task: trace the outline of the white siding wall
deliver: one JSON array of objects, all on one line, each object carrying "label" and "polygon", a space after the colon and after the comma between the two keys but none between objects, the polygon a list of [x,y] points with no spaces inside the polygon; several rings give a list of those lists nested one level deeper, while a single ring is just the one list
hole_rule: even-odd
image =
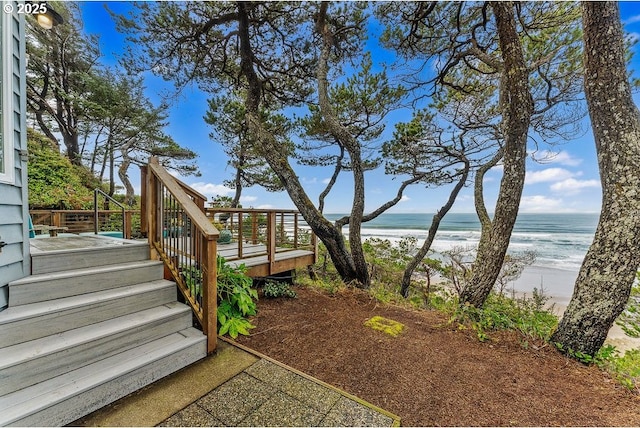
[{"label": "white siding wall", "polygon": [[11,138],[13,145],[13,163],[14,173],[12,182],[0,184],[0,239],[8,244],[0,253],[0,310],[6,306],[8,301],[8,282],[28,275],[30,271],[28,228],[28,205],[26,159],[20,152],[26,153],[26,103],[24,18],[15,13],[11,14],[1,13],[2,25],[2,86],[3,110],[2,130],[3,138]]}]

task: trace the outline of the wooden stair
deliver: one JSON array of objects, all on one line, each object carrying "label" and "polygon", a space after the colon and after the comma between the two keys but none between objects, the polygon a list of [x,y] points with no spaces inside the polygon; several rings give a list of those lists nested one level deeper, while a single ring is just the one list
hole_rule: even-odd
[{"label": "wooden stair", "polygon": [[115,247],[50,251],[32,254],[32,275],[9,284],[9,307],[0,313],[0,426],[60,426],[71,422],[192,363],[206,356],[206,337],[198,330],[193,328],[191,309],[176,301],[177,291],[175,283],[163,279],[163,267],[161,263],[149,260],[147,243],[133,243]]}]

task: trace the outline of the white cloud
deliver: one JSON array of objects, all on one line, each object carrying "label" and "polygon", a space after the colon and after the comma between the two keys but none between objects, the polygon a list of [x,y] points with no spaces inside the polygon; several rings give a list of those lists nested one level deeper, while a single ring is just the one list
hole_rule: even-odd
[{"label": "white cloud", "polygon": [[520,211],[523,212],[535,213],[536,212],[559,212],[563,210],[562,206],[563,202],[561,199],[550,198],[543,195],[534,195],[532,196],[528,196],[522,197],[520,205]]},{"label": "white cloud", "polygon": [[627,25],[635,23],[640,22],[640,14],[638,15],[631,16],[623,21],[623,25]]},{"label": "white cloud", "polygon": [[326,185],[327,184],[329,184],[330,180],[330,178],[326,178],[322,180],[322,183]]},{"label": "white cloud", "polygon": [[315,184],[317,183],[317,179],[316,177],[310,178],[302,177],[302,180],[301,180],[303,184]]},{"label": "white cloud", "polygon": [[241,202],[253,202],[257,200],[258,198],[255,196],[245,195],[247,196],[241,196],[240,199]]},{"label": "white cloud", "polygon": [[228,187],[221,184],[208,183],[202,182],[191,183],[190,185],[192,188],[206,196],[214,197],[219,195],[222,196],[226,196],[234,192],[234,190]]},{"label": "white cloud", "polygon": [[410,198],[406,195],[404,195],[400,198],[402,199],[398,202],[405,202],[410,200],[412,198]]},{"label": "white cloud", "polygon": [[544,182],[552,182],[566,180],[577,175],[565,169],[561,168],[547,168],[547,169],[536,171],[531,171],[526,173],[525,182],[527,184],[532,184]]},{"label": "white cloud", "polygon": [[573,178],[568,178],[558,182],[551,185],[550,189],[554,192],[566,194],[576,194],[586,188],[598,188],[601,184],[599,180],[591,179],[593,180],[577,180]]},{"label": "white cloud", "polygon": [[269,204],[264,204],[256,207],[256,209],[273,209],[274,207],[273,205]]},{"label": "white cloud", "polygon": [[571,154],[565,151],[555,152],[548,150],[543,150],[539,152],[531,153],[532,158],[538,162],[544,164],[557,164],[569,166],[577,166],[581,164],[583,160],[582,159],[573,157]]}]

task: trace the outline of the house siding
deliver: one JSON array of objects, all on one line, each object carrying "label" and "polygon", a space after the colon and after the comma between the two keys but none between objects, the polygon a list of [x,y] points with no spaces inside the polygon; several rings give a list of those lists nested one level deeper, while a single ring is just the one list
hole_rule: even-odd
[{"label": "house siding", "polygon": [[26,90],[24,18],[15,12],[11,14],[2,13],[1,17],[2,21],[1,41],[3,62],[2,77],[3,116],[1,125],[3,138],[13,139],[13,178],[8,182],[0,182],[0,239],[8,244],[0,251],[0,311],[8,305],[8,283],[29,274],[30,268],[28,229],[28,205],[26,159],[21,153],[26,153]]}]

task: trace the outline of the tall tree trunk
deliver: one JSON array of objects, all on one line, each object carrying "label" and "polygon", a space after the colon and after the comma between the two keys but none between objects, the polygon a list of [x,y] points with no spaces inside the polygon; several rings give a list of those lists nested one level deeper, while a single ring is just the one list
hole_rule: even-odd
[{"label": "tall tree trunk", "polygon": [[36,119],[37,121],[41,131],[58,147],[59,147],[59,141],[51,131],[43,116],[44,111],[43,110],[39,110],[35,113]]},{"label": "tall tree trunk", "polygon": [[429,251],[434,240],[441,221],[453,205],[461,189],[463,188],[468,176],[470,168],[469,161],[465,159],[465,164],[463,172],[459,180],[452,190],[447,201],[434,215],[425,241],[414,257],[408,262],[403,275],[401,286],[401,293],[405,299],[408,297],[411,280],[413,273],[419,264],[426,256]]},{"label": "tall tree trunk", "polygon": [[67,156],[73,165],[82,165],[82,159],[80,154],[79,145],[79,140],[78,136],[76,132],[70,133],[62,132],[63,136],[63,141],[67,151]]},{"label": "tall tree trunk", "polygon": [[234,180],[235,193],[231,203],[231,208],[238,208],[243,188],[242,176],[245,163],[244,149],[241,147],[239,156],[238,157],[238,164],[236,168],[236,172]]},{"label": "tall tree trunk", "polygon": [[124,186],[126,192],[124,202],[127,205],[131,207],[135,204],[135,192],[132,184],[128,176],[128,169],[131,163],[131,161],[126,151],[129,148],[123,148],[122,153],[122,160],[118,168],[118,175]]},{"label": "tall tree trunk", "polygon": [[501,80],[501,100],[502,124],[504,139],[504,170],[493,220],[488,241],[483,245],[479,245],[471,279],[462,292],[460,298],[460,304],[468,303],[477,307],[482,306],[492,289],[501,269],[518,212],[525,176],[526,146],[529,127],[534,106],[528,83],[528,70],[525,62],[522,44],[517,31],[514,11],[516,6],[511,2],[496,2],[491,3],[495,16],[504,68]]},{"label": "tall tree trunk", "polygon": [[476,172],[474,180],[474,200],[475,210],[481,225],[481,234],[479,242],[479,247],[484,247],[489,240],[492,224],[492,222],[487,211],[484,199],[484,178],[487,172],[496,165],[503,157],[504,151],[504,147],[501,147],[488,162],[482,165]]},{"label": "tall tree trunk", "polygon": [[332,136],[337,139],[349,154],[354,183],[354,193],[349,225],[349,241],[354,265],[357,275],[359,287],[366,288],[370,287],[370,277],[362,245],[361,230],[365,204],[364,173],[360,144],[349,131],[341,124],[329,98],[329,88],[328,77],[329,67],[328,63],[332,48],[334,44],[333,36],[326,21],[328,3],[323,1],[316,19],[316,31],[322,38],[323,42],[316,72],[316,76],[318,83],[318,101],[321,113],[327,127]]},{"label": "tall tree trunk", "polygon": [[584,57],[585,73],[585,90],[595,141],[602,186],[602,211],[593,242],[586,255],[577,278],[572,298],[555,333],[550,340],[561,345],[564,351],[573,350],[593,356],[602,345],[614,321],[623,310],[628,299],[640,259],[640,113],[632,98],[626,68],[626,53],[617,2],[582,2],[585,51]]},{"label": "tall tree trunk", "polygon": [[363,280],[358,277],[358,272],[355,267],[352,257],[347,248],[341,231],[332,225],[315,207],[313,203],[308,197],[295,172],[291,167],[287,158],[288,154],[282,149],[272,134],[266,130],[260,119],[260,104],[262,92],[262,83],[254,69],[247,7],[247,3],[240,1],[236,3],[238,11],[238,28],[240,44],[241,70],[242,75],[247,79],[248,85],[245,104],[247,109],[246,114],[247,128],[254,137],[260,151],[286,188],[288,194],[313,231],[325,245],[340,276],[346,283],[359,283]]}]

